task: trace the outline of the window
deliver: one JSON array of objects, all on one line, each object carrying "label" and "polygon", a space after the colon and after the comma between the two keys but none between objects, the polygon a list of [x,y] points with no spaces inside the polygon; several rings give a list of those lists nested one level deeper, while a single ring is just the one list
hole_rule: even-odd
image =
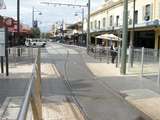
[{"label": "window", "polygon": [[97,20],[95,20],[95,24],[94,25],[96,30],[97,28]]},{"label": "window", "polygon": [[102,28],[101,27],[101,23],[102,22],[98,21],[98,29]]},{"label": "window", "polygon": [[116,25],[118,28],[119,24],[119,16],[116,16]]},{"label": "window", "polygon": [[107,27],[106,26],[106,18],[103,18],[103,28]]},{"label": "window", "polygon": [[138,22],[138,10],[136,10],[135,13],[135,19],[134,23],[137,24]]},{"label": "window", "polygon": [[151,12],[151,5],[149,4],[148,3],[145,7],[145,20],[150,20]]},{"label": "window", "polygon": [[91,29],[93,29],[93,22],[91,22]]},{"label": "window", "polygon": [[130,19],[130,11],[128,11],[128,16]]},{"label": "window", "polygon": [[110,26],[113,26],[113,16],[111,14],[110,19]]}]

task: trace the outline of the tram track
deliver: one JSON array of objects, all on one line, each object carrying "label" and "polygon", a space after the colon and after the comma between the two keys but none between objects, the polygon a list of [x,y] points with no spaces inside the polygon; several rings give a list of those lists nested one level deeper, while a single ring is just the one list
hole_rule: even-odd
[{"label": "tram track", "polygon": [[[59,54],[65,58],[64,61],[64,75],[58,68],[56,62],[53,58],[52,61],[53,59],[52,63],[53,61],[52,67],[55,72],[56,75],[59,76],[58,78],[64,81],[65,85],[68,89],[70,93],[70,95],[73,97],[66,97],[67,101],[71,103],[71,102],[75,103],[75,104],[78,108],[80,112],[85,120],[90,120],[84,108],[81,104],[78,98],[75,94],[72,89],[72,86],[69,81],[67,73],[67,67],[69,56],[69,51],[67,51],[66,57],[64,54],[60,53]],[[80,120],[81,120],[77,114],[75,107],[75,106],[72,105],[74,104],[70,104],[73,109],[74,112],[77,119]],[[51,56],[51,53],[47,53],[50,54]]]}]

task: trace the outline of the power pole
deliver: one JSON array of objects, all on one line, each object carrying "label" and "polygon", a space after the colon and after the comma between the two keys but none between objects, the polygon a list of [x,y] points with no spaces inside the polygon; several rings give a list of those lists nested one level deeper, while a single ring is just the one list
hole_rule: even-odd
[{"label": "power pole", "polygon": [[20,0],[17,0],[17,35],[19,41],[20,29]]},{"label": "power pole", "polygon": [[61,27],[62,40],[63,42],[64,40],[64,20],[62,20]]},{"label": "power pole", "polygon": [[125,75],[126,73],[126,60],[127,46],[128,32],[128,0],[124,0],[124,4],[123,19],[123,34],[122,47],[122,51],[121,66],[121,74]]},{"label": "power pole", "polygon": [[83,44],[84,34],[84,8],[82,8],[82,39],[81,44]]},{"label": "power pole", "polygon": [[32,28],[34,28],[34,6],[32,9]]},{"label": "power pole", "polygon": [[90,10],[91,4],[90,0],[88,0],[88,18],[87,22],[88,20],[87,24],[88,28],[87,26],[87,39],[86,44],[87,50],[88,52],[88,48],[91,37],[90,39]]},{"label": "power pole", "polygon": [[84,33],[84,29],[83,31],[84,27],[84,8],[82,8],[82,36]]},{"label": "power pole", "polygon": [[[17,42],[19,46],[20,40],[20,0],[17,0],[17,38],[18,42]],[[18,49],[18,50],[17,53],[18,51],[18,56],[20,56],[20,49]]]}]

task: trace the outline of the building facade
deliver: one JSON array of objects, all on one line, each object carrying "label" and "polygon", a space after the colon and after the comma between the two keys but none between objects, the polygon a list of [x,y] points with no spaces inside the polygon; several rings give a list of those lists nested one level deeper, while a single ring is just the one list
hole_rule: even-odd
[{"label": "building facade", "polygon": [[[158,48],[160,48],[160,0],[135,0],[135,11],[133,10],[133,6],[134,0],[128,0],[128,29],[129,27],[128,36],[128,46],[132,39],[133,34],[132,29],[133,31],[133,23],[135,24],[133,46],[136,47]],[[115,34],[116,36],[122,37],[123,16],[123,0],[106,0],[106,2],[94,11],[91,14],[91,21],[90,26],[92,39],[90,40],[94,40],[94,37],[100,34],[109,33]],[[133,14],[135,17],[135,21],[133,21]]]}]

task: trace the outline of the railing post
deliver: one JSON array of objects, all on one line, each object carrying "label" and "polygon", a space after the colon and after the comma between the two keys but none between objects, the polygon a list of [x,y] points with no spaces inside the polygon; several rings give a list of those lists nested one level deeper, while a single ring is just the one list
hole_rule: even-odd
[{"label": "railing post", "polygon": [[159,88],[160,86],[160,49],[159,52],[159,64],[158,71],[157,84]]},{"label": "railing post", "polygon": [[107,64],[109,64],[110,51],[110,48],[107,48]]},{"label": "railing post", "polygon": [[40,48],[38,48],[38,54],[36,64],[35,70],[36,72],[36,76],[34,89],[35,88],[32,95],[33,95],[31,99],[33,100],[31,100],[32,104],[32,108],[33,114],[35,120],[42,120],[42,107],[41,92],[41,64],[40,64],[41,62],[40,57],[41,59],[40,54]]},{"label": "railing post", "polygon": [[141,69],[140,76],[142,80],[143,74],[143,70],[144,58],[144,47],[142,47],[141,62]]},{"label": "railing post", "polygon": [[121,47],[119,45],[118,50],[118,68],[120,63],[121,57]]},{"label": "railing post", "polygon": [[[93,48],[94,52],[94,57],[96,60],[97,56],[96,58],[97,53],[96,55],[97,51],[97,50],[96,46]],[[94,51],[94,49],[95,49],[95,50]]]},{"label": "railing post", "polygon": [[128,71],[131,66],[131,53],[132,55],[131,51],[132,53],[131,48],[132,50],[131,46],[129,46],[128,53]]}]

